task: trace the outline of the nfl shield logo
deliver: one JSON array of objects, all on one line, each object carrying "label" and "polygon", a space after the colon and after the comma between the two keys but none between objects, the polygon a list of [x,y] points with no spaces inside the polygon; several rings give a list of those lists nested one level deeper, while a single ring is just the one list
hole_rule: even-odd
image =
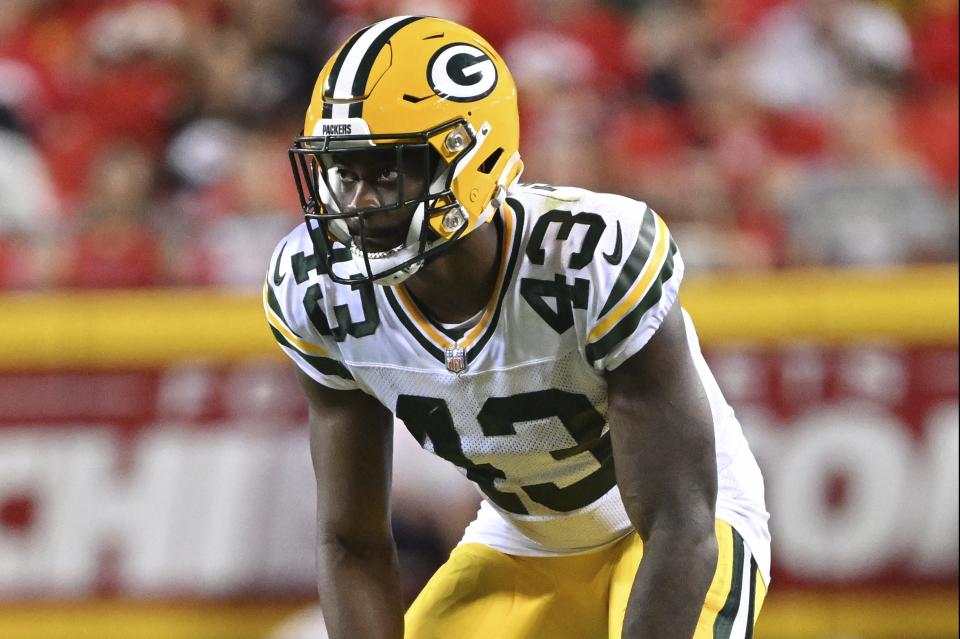
[{"label": "nfl shield logo", "polygon": [[447,369],[453,373],[460,374],[466,367],[466,354],[465,349],[456,347],[445,349],[445,360]]}]

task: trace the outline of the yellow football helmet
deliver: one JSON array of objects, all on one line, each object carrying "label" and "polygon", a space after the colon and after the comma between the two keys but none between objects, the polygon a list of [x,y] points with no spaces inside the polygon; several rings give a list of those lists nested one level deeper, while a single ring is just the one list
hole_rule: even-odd
[{"label": "yellow football helmet", "polygon": [[[305,118],[304,133],[291,145],[290,158],[310,234],[327,273],[335,281],[346,283],[370,281],[385,285],[396,284],[417,271],[423,263],[492,218],[523,169],[519,154],[519,122],[515,84],[503,60],[481,36],[458,24],[437,18],[401,16],[383,20],[358,31],[334,54],[321,71]],[[361,166],[371,152],[390,158],[397,171],[385,172],[384,184],[396,189],[393,197],[367,197],[364,208],[343,200],[343,183],[358,180],[342,166]],[[397,246],[379,246],[370,238],[375,220],[391,215],[411,218]],[[424,185],[411,194],[411,183]]]}]

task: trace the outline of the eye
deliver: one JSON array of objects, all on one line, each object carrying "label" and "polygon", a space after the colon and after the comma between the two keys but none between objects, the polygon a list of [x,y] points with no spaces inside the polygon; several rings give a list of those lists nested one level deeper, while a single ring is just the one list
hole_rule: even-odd
[{"label": "eye", "polygon": [[331,171],[339,180],[341,184],[348,185],[355,184],[359,179],[358,174],[342,166],[336,166],[331,169]]},{"label": "eye", "polygon": [[390,167],[385,167],[378,172],[377,181],[382,184],[390,184],[394,183],[399,179],[400,173],[396,168]]}]

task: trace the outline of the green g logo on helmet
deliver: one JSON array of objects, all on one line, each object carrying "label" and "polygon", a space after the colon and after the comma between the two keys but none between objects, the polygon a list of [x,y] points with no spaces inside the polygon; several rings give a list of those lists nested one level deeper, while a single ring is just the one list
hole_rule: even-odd
[{"label": "green g logo on helmet", "polygon": [[436,52],[428,65],[427,75],[430,85],[439,96],[458,102],[469,102],[478,100],[490,94],[495,87],[498,80],[496,66],[489,56],[477,47],[464,43],[448,44]]}]

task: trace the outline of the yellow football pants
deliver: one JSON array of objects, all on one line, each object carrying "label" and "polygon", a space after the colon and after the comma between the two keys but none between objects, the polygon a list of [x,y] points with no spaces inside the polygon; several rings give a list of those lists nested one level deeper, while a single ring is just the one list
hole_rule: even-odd
[{"label": "yellow football pants", "polygon": [[[457,547],[443,566],[433,576],[405,616],[405,639],[620,639],[627,601],[644,548],[638,534],[632,534],[611,546],[589,554],[555,557],[524,557],[507,555],[480,544],[468,544]],[[753,626],[767,591],[755,563],[739,534],[728,524],[717,519],[716,528],[719,550],[717,567],[698,622],[694,639],[744,639],[752,637]]]}]

